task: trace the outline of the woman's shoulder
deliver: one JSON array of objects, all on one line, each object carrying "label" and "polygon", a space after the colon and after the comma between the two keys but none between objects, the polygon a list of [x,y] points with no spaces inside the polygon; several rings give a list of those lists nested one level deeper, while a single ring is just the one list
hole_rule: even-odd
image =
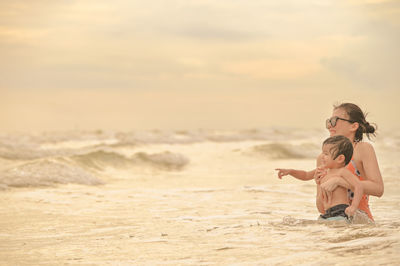
[{"label": "woman's shoulder", "polygon": [[358,142],[354,150],[355,154],[361,155],[361,156],[373,153],[375,153],[374,148],[372,144],[368,142]]},{"label": "woman's shoulder", "polygon": [[373,150],[373,145],[371,143],[363,141],[359,142],[357,142],[356,147],[355,145],[356,149],[368,149],[372,148]]}]

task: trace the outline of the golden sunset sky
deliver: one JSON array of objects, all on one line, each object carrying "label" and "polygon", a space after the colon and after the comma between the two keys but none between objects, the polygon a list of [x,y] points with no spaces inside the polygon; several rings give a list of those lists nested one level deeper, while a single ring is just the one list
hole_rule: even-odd
[{"label": "golden sunset sky", "polygon": [[370,113],[369,119],[381,128],[396,128],[400,109],[400,0],[218,0],[147,0],[75,0],[0,0],[0,132],[87,129],[133,130],[138,129],[238,129],[268,127],[284,127],[323,128],[325,118],[330,117],[333,104],[344,101],[354,102]]}]

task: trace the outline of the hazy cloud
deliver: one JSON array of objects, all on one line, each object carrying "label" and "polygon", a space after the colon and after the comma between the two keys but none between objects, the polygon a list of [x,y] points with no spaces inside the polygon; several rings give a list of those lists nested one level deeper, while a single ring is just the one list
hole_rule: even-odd
[{"label": "hazy cloud", "polygon": [[74,1],[0,1],[0,87],[15,88],[43,87],[50,88],[113,88],[120,87],[136,89],[140,87],[159,89],[179,86],[196,88],[200,85],[217,88],[246,87],[294,87],[302,83],[313,84],[316,79],[327,84],[336,76],[345,78],[357,86],[394,88],[398,85],[399,53],[397,48],[399,41],[399,4],[395,1],[293,1],[289,0],[277,1],[210,1],[164,0],[140,1],[117,0],[113,2],[88,0]]},{"label": "hazy cloud", "polygon": [[290,124],[298,127],[310,122],[318,128],[335,101],[357,101],[375,113],[379,124],[392,125],[393,118],[390,114],[399,113],[399,40],[400,10],[399,1],[367,0],[219,0],[170,0],[117,0],[113,1],[97,0],[0,0],[0,101],[1,129],[70,129],[77,125],[83,128],[167,128],[228,127]]},{"label": "hazy cloud", "polygon": [[400,52],[399,48],[400,42],[400,16],[395,19],[387,16],[388,13],[396,13],[400,15],[400,2],[384,1],[374,1],[365,6],[364,10],[367,14],[365,20],[353,27],[356,34],[362,38],[356,43],[351,43],[338,55],[331,57],[326,57],[321,60],[322,65],[340,76],[344,77],[358,86],[373,89],[387,89],[398,90],[400,82]]}]

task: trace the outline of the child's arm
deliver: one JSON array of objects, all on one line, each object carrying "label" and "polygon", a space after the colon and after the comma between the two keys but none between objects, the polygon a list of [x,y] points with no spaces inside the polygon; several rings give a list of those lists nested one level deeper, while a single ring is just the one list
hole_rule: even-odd
[{"label": "child's arm", "polygon": [[[317,167],[318,168],[310,171],[299,170],[293,169],[284,169],[280,168],[274,169],[278,171],[278,178],[281,180],[283,176],[290,175],[300,180],[307,181],[313,179],[315,179],[317,184],[319,184],[320,178],[326,174],[321,168]],[[321,166],[321,153],[317,158],[316,163],[317,161],[317,166]]]},{"label": "child's arm", "polygon": [[323,199],[330,203],[331,201],[332,193],[336,188],[340,186],[345,188],[354,191],[354,189],[351,184],[348,183],[345,178],[342,177],[340,173],[337,175],[328,180],[322,184],[321,185],[321,192]]},{"label": "child's arm", "polygon": [[352,173],[348,170],[344,168],[343,168],[340,173],[341,176],[351,185],[353,189],[354,195],[351,206],[350,205],[347,209],[346,207],[345,213],[349,216],[353,216],[355,212],[358,208],[360,202],[363,196],[363,187],[361,181]]},{"label": "child's arm", "polygon": [[316,204],[318,211],[322,214],[326,213],[325,212],[324,206],[323,203],[323,199],[321,193],[320,185],[317,185],[317,189]]},{"label": "child's arm", "polygon": [[274,170],[277,170],[278,172],[278,177],[281,179],[283,176],[290,175],[300,180],[306,181],[310,180],[314,178],[315,169],[311,171],[298,170],[294,169],[284,169],[278,168]]}]

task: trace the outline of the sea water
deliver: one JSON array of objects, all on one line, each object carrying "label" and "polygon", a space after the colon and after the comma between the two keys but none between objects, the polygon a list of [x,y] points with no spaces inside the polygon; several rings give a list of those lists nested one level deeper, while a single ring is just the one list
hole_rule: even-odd
[{"label": "sea water", "polygon": [[318,130],[254,129],[238,131],[198,130],[192,131],[145,131],[125,132],[91,131],[52,132],[37,134],[1,134],[0,140],[0,265],[50,265],[71,264],[94,265],[257,265],[396,265],[400,258],[400,184],[398,180],[400,151],[400,135],[392,132],[379,135],[373,143],[376,151],[385,185],[385,194],[380,198],[370,196],[370,205],[376,224],[351,224],[317,221],[318,213],[315,204],[316,187],[314,181],[301,181],[288,177],[278,179],[274,168],[313,169],[323,140],[327,137],[327,132]]}]

